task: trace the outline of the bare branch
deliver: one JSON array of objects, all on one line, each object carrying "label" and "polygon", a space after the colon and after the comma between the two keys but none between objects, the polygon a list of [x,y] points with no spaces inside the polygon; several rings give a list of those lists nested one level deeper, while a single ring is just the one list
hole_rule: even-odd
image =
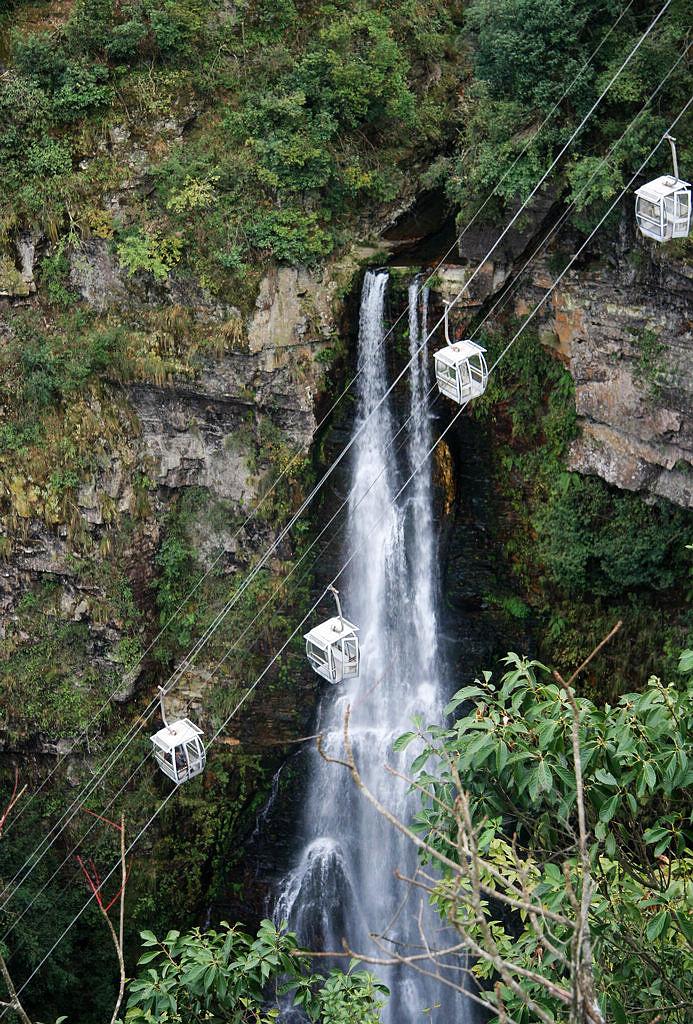
[{"label": "bare branch", "polygon": [[[568,961],[563,952],[548,938],[543,925],[539,919],[536,902],[532,901],[528,885],[526,864],[522,861],[517,852],[516,845],[516,837],[514,835],[511,850],[515,866],[522,883],[523,892],[528,903],[528,916],[540,943],[543,948],[554,955],[558,961],[568,967]],[[539,913],[543,918],[544,914],[543,907],[539,904]]]},{"label": "bare branch", "polygon": [[0,819],[0,836],[1,838],[5,822],[10,812],[19,800],[26,790],[27,787],[25,783],[19,792],[17,792],[19,773],[18,769],[15,765],[15,774],[13,791],[9,801]]},{"label": "bare branch", "polygon": [[[32,1024],[20,1001],[4,957],[0,951],[0,971],[3,977],[10,997],[9,1001],[0,1001],[0,1006],[14,1010],[24,1024]],[[15,766],[14,787],[8,803],[0,819],[0,838],[7,818],[9,814],[26,790],[26,783],[18,792],[18,785],[19,775],[18,770]]]},{"label": "bare branch", "polygon": [[583,1022],[586,1016],[597,1024],[601,1024],[603,1017],[595,993],[592,950],[589,920],[589,910],[595,886],[591,871],[588,846],[580,745],[579,740],[580,713],[571,685],[577,674],[621,626],[620,620],[606,638],[594,649],[592,653],[566,683],[556,670],[554,675],[565,691],[572,710],[572,741],[579,833],[579,850],[582,872],[582,885],[579,911],[576,910],[576,922],[572,940],[572,972],[574,987],[571,1011],[571,1022]]},{"label": "bare branch", "polygon": [[[439,975],[425,969],[420,961],[428,958],[423,957],[401,956],[395,953],[387,958],[378,958],[363,954],[353,950],[349,947],[345,939],[342,939],[346,954],[350,957],[375,966],[396,966],[401,965],[410,967],[421,975],[437,980],[447,987],[462,994],[484,1008],[488,1009],[488,1001],[479,997],[473,989],[456,983],[444,975]],[[465,947],[451,947],[449,951],[440,951],[452,953],[460,949],[465,952]],[[377,937],[372,936],[374,942],[382,949],[382,943],[378,941]],[[471,976],[472,972],[467,968],[459,968],[463,972]],[[514,1020],[509,1018],[509,1024],[518,1024]]]},{"label": "bare branch", "polygon": [[[110,1024],[115,1024],[123,998],[126,979],[123,948],[124,930],[124,906],[125,892],[130,870],[127,866],[126,858],[124,814],[121,814],[121,825],[97,815],[93,815],[120,831],[121,886],[111,901],[105,907],[101,891],[101,883],[94,861],[90,860],[91,868],[93,872],[94,880],[82,861],[81,856],[77,856],[81,868],[91,888],[101,913],[109,930],[115,947],[119,968],[119,989]],[[118,899],[120,900],[119,913],[119,929],[117,934],[109,916],[109,910]]]},{"label": "bare branch", "polygon": [[0,952],[0,970],[2,974],[10,996],[10,1002],[1,1002],[0,1005],[14,1010],[24,1024],[32,1024],[20,1001],[8,970],[6,961]]},{"label": "bare branch", "polygon": [[[519,893],[518,908],[525,909],[521,891],[516,889],[498,872],[480,858],[469,810],[469,800],[462,790],[455,801],[456,817],[462,841],[462,864],[467,863],[468,875],[472,884],[470,904],[474,912],[475,919],[483,934],[485,947],[476,942],[459,921],[454,923],[464,943],[475,955],[489,962],[501,976],[504,982],[544,1024],[552,1024],[552,1017],[515,981],[515,974],[537,983],[553,996],[565,1004],[570,1004],[571,994],[542,975],[506,961],[499,953],[488,925],[482,905],[482,891],[486,888],[481,881],[479,870],[481,864],[499,879],[505,887]],[[358,788],[385,818],[412,841],[418,848],[425,851],[435,860],[451,869],[456,874],[461,873],[463,867],[426,843],[391,813],[366,786],[357,769],[349,736],[350,707],[347,707],[344,720],[344,741],[347,758],[346,764]],[[499,894],[493,889],[488,893],[510,902],[506,893]]]},{"label": "bare branch", "polygon": [[476,838],[472,825],[469,800],[463,791],[458,798],[462,816],[459,824],[466,835],[470,849],[471,878],[475,917],[483,935],[484,945],[474,944],[479,949],[474,951],[494,967],[507,987],[541,1020],[548,1024],[553,1024],[554,1017],[546,1012],[522,987],[515,979],[515,975],[533,981],[561,1002],[570,1003],[571,994],[550,980],[537,973],[510,962],[503,958],[496,945],[482,906],[479,879],[479,858]]},{"label": "bare branch", "polygon": [[[317,749],[323,759],[328,763],[337,764],[345,767],[351,770],[351,765],[349,761],[345,761],[341,759],[335,758],[325,753],[323,746],[323,736],[322,732],[317,735]],[[349,710],[347,709],[347,715]]]},{"label": "bare branch", "polygon": [[120,971],[119,991],[110,1024],[115,1024],[124,994],[125,982],[125,969],[123,948],[124,934],[124,907],[125,891],[130,869],[126,869],[126,858],[125,835],[124,814],[121,813],[120,835],[121,841],[120,857],[121,861],[121,879],[119,915],[119,931],[117,939],[113,935],[116,948]]},{"label": "bare branch", "polygon": [[575,679],[596,655],[610,640],[620,628],[623,620],[619,620],[610,632],[592,651],[579,667],[573,673],[569,679],[567,684],[560,680],[563,686],[571,687]]}]

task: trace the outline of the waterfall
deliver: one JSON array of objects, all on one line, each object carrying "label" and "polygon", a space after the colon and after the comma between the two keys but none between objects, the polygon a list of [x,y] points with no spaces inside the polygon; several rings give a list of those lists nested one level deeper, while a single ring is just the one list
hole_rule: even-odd
[{"label": "waterfall", "polygon": [[[401,433],[388,391],[384,339],[384,309],[387,272],[367,272],[361,299],[357,388],[346,543],[341,561],[350,560],[346,585],[342,585],[344,615],[361,627],[361,670],[359,678],[324,690],[318,721],[327,754],[343,756],[344,713],[351,706],[349,732],[355,759],[364,782],[399,819],[408,820],[416,806],[404,783],[385,770],[386,763],[406,772],[412,754],[394,754],[392,741],[410,728],[413,715],[421,715],[424,722],[441,721],[444,701],[438,674],[436,650],[437,548],[433,526],[431,484],[428,352],[425,345],[426,292],[419,315],[418,280],[410,286],[410,349],[409,408],[399,418],[409,421]],[[410,877],[416,870],[416,850],[358,791],[346,770],[312,753],[301,834],[306,840],[293,868],[285,878],[275,906],[275,921],[286,919],[301,943],[311,949],[341,952],[343,936],[353,950],[384,958],[395,949],[420,952],[421,938],[417,921],[422,895],[394,877],[395,869]],[[473,1019],[467,1002],[436,981],[405,967],[373,968],[392,992],[382,1019],[387,1024],[415,1024],[425,1019],[446,1024],[465,1024]],[[431,947],[443,946],[440,921],[424,906],[425,931]],[[397,501],[394,495],[414,470],[415,474]]]}]

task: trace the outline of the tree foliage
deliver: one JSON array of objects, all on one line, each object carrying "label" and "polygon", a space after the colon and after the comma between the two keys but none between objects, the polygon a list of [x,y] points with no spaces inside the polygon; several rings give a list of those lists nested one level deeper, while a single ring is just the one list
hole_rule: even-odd
[{"label": "tree foliage", "polygon": [[[447,710],[461,715],[450,728],[420,726],[397,741],[399,750],[416,739],[424,745],[412,765],[412,779],[423,800],[414,830],[425,843],[425,859],[443,869],[443,879],[430,882],[431,895],[441,914],[457,928],[463,944],[479,958],[472,971],[491,988],[483,995],[499,1019],[572,1021],[575,971],[572,953],[580,925],[580,901],[587,892],[586,922],[591,936],[595,990],[602,1014],[619,1022],[664,1013],[668,1021],[690,1021],[693,978],[693,684],[665,684],[653,676],[645,692],[625,694],[614,706],[598,707],[585,698],[577,698],[541,664],[511,654],[505,659],[507,670],[496,687],[490,673],[456,693]],[[581,860],[579,815],[584,811],[585,859]]]},{"label": "tree foliage", "polygon": [[[577,205],[580,226],[591,225],[652,149],[688,99],[690,91],[685,61],[677,63],[684,49],[690,15],[684,0],[673,0],[663,17],[642,42],[659,8],[649,3],[623,12],[618,4],[576,0],[500,0],[472,0],[467,9],[464,40],[469,47],[470,79],[462,97],[460,139],[448,187],[450,195],[462,205],[462,217],[465,221],[491,189],[506,201],[525,200],[565,144],[571,144],[546,186]],[[669,154],[661,150],[652,161],[652,178],[666,169]],[[571,142],[572,135],[604,92],[596,111]],[[680,153],[684,161],[690,156],[683,143]]]},{"label": "tree foliage", "polygon": [[264,920],[254,939],[236,926],[222,925],[222,931],[169,932],[163,941],[149,931],[142,932],[143,945],[148,950],[139,958],[140,973],[130,984],[126,1024],[151,1024],[156,1021],[195,1023],[222,1020],[240,1024],[268,1024],[279,1016],[282,997],[292,994],[294,1005],[301,1006],[309,1021],[325,1024],[376,1024],[387,989],[366,971],[358,970],[353,960],[347,971],[332,970],[327,977],[309,972],[307,957],[299,951],[294,933],[278,931],[270,921]]},{"label": "tree foliage", "polygon": [[[447,55],[453,25],[443,0],[424,6],[417,0],[379,3],[369,0],[354,10],[342,2],[278,3],[248,0],[230,12],[222,4],[188,0],[77,0],[66,23],[42,32],[19,25],[12,38],[11,102],[6,102],[7,129],[0,147],[0,161],[13,189],[5,224],[40,224],[54,234],[75,217],[75,178],[95,132],[102,136],[108,125],[146,136],[165,110],[189,104],[196,114],[195,126],[187,115],[185,142],[161,145],[152,163],[157,192],[130,212],[124,205],[113,218],[102,210],[103,197],[90,175],[79,182],[78,196],[88,192],[106,237],[115,237],[126,269],[146,269],[163,280],[173,261],[158,258],[163,244],[180,246],[181,270],[191,266],[206,290],[252,284],[248,258],[314,264],[343,244],[345,224],[364,207],[394,198],[404,180],[403,155],[427,149],[442,134],[455,85]],[[429,63],[436,68],[441,53],[446,57],[446,78],[425,71]],[[113,153],[111,187],[123,178]],[[81,229],[93,229],[93,223],[77,209]],[[27,150],[34,175],[26,182]],[[190,219],[189,199],[199,215]]]},{"label": "tree foliage", "polygon": [[605,596],[616,595],[639,588],[665,589],[672,586],[680,576],[678,564],[683,552],[682,529],[686,521],[685,512],[667,503],[651,507],[609,487],[598,478],[583,478],[573,473],[562,489],[556,489],[535,514],[540,554],[556,582],[572,594],[587,593]]}]

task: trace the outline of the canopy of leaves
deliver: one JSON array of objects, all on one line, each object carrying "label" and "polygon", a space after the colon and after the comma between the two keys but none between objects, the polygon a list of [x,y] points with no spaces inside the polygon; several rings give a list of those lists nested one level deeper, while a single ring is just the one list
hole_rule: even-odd
[{"label": "canopy of leaves", "polygon": [[[253,292],[253,265],[265,259],[314,265],[342,244],[348,224],[366,208],[394,199],[405,183],[405,165],[414,151],[422,155],[443,137],[454,92],[453,24],[443,0],[423,6],[419,1],[351,4],[313,1],[272,3],[254,0],[233,7],[196,0],[77,0],[65,23],[42,33],[20,20],[12,38],[10,92],[0,99],[7,114],[0,158],[13,189],[5,217],[6,227],[34,223],[56,235],[66,222],[114,239],[119,257],[128,271],[143,269],[162,281],[180,260],[179,272],[191,267],[205,288],[215,293],[227,286],[245,295]],[[195,127],[188,113],[185,142],[162,145],[151,163],[157,192],[112,216],[104,212],[102,190],[124,180],[114,158],[105,158],[113,177],[102,181],[79,166],[92,156],[94,133],[107,138],[107,124],[146,137],[153,157],[162,109],[170,116],[187,103],[195,110]],[[79,208],[89,195],[88,216]]]},{"label": "canopy of leaves", "polygon": [[[570,143],[556,170],[548,177],[545,188],[565,195],[583,214],[582,226],[592,225],[681,111],[691,93],[683,54],[690,13],[684,0],[674,0],[651,32],[649,27],[660,7],[648,3],[622,11],[619,4],[585,0],[503,0],[499,3],[473,0],[466,12],[467,43],[471,52],[470,82],[462,97],[460,141],[448,186],[450,195],[462,205],[462,220],[466,220],[494,187],[505,200],[526,199],[563,147]],[[688,121],[679,123],[682,163],[690,161],[692,155],[686,143]],[[668,154],[662,149],[652,161],[652,178],[666,170]],[[599,99],[596,111],[573,140],[572,135]]]},{"label": "canopy of leaves", "polygon": [[[688,1020],[687,999],[693,980],[693,685],[666,685],[653,676],[645,692],[624,695],[615,706],[599,708],[587,699],[578,699],[579,733],[591,869],[596,885],[590,914],[600,1004],[618,1020],[633,1020],[653,1007],[670,1012],[670,1021]],[[453,808],[458,785],[468,792],[488,894],[485,922],[501,952],[523,967],[560,982],[566,977],[571,930],[559,920],[550,928],[551,946],[542,944],[538,922],[525,912],[509,913],[499,920],[492,898],[494,889],[524,881],[537,905],[568,919],[571,893],[581,891],[581,864],[577,854],[576,779],[572,753],[573,715],[565,690],[551,679],[546,667],[511,654],[498,689],[489,675],[456,693],[447,712],[463,712],[451,728],[430,727],[423,737],[426,746],[411,768],[423,801],[417,829],[431,847],[449,858],[459,857]],[[436,897],[441,914],[460,923],[460,879],[448,870],[449,883],[440,884]],[[565,1010],[539,986],[527,980],[526,991],[559,1020],[566,1020]],[[529,1020],[525,1003],[504,988],[503,997],[515,1020]],[[479,918],[465,922],[473,939],[484,942]],[[407,733],[396,745],[401,749],[421,733]],[[481,976],[491,977],[490,965],[480,962],[476,969]]]},{"label": "canopy of leaves", "polygon": [[126,1024],[150,1024],[154,1021],[183,1021],[187,1024],[215,1020],[224,1020],[240,1024],[269,1022],[279,1017],[282,998],[302,1008],[309,1021],[325,1024],[376,1024],[387,989],[365,971],[356,970],[356,962],[352,961],[347,972],[332,970],[327,977],[309,972],[309,957],[300,954],[294,933],[277,930],[269,920],[263,920],[255,939],[237,928],[222,924],[223,931],[194,931],[184,934],[173,930],[161,941],[150,931],[142,932],[143,945],[148,950],[139,959],[140,973],[130,984]]},{"label": "canopy of leaves", "polygon": [[686,520],[685,513],[669,503],[652,507],[632,501],[631,497],[610,488],[597,478],[583,478],[573,474],[563,490],[557,489],[535,516],[540,552],[556,581],[571,593],[584,592],[606,596],[640,588],[666,589],[678,578],[673,565],[683,556],[682,529]]}]

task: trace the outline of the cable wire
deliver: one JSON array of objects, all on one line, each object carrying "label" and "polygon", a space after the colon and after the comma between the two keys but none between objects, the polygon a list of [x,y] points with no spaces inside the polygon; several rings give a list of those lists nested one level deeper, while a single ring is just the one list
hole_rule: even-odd
[{"label": "cable wire", "polygon": [[[215,675],[234,650],[238,650],[241,642],[259,620],[266,609],[273,604],[280,590],[284,590],[288,582],[297,570],[348,503],[348,496],[342,502],[309,546],[293,564],[287,576],[275,585],[270,595],[251,621],[247,624],[223,657],[216,664],[211,674]],[[602,167],[625,137],[638,119],[676,69],[687,51],[683,50],[679,58],[618,139],[613,143],[609,152],[602,160],[585,184],[578,198],[583,195]],[[575,206],[574,200],[566,207],[557,223],[553,225],[549,234],[527,259],[513,282],[512,289],[516,288],[523,272],[540,251],[555,234],[568,217]],[[14,922],[3,938],[5,942],[10,933],[67,862],[86,837],[86,834],[82,839],[66,857]],[[413,418],[422,415],[431,395],[435,390],[434,384],[421,401],[419,409],[411,412],[387,446],[386,452],[393,446],[399,436]],[[475,331],[476,334],[490,318],[501,303],[507,303],[512,290],[506,290],[503,296],[496,302]],[[292,586],[290,594],[294,594],[308,574],[312,572],[317,560],[316,558]],[[106,811],[124,790],[146,758],[106,805]],[[289,601],[287,597],[273,614],[270,623]],[[404,441],[397,449],[398,454],[402,449]],[[422,294],[426,286],[419,293],[417,290],[417,298]],[[328,545],[322,548],[323,553]]]},{"label": "cable wire", "polygon": [[[628,182],[619,193],[597,224],[553,284],[548,289],[490,369],[489,374],[493,372],[529,323],[582,252],[607,218],[613,211],[664,140],[667,134],[671,133],[693,102],[692,96]],[[210,740],[207,750],[223,730],[301,629],[309,616],[305,616],[272,658]],[[392,503],[396,502],[415,475],[455,423],[469,403],[463,403],[423,458],[394,496]],[[17,991],[19,996],[74,925],[94,897],[93,892],[81,909],[66,927],[45,956]],[[130,853],[140,838],[153,822],[176,790],[172,789],[142,828],[126,851],[126,855]],[[332,579],[335,584],[355,556],[356,552],[352,553]],[[103,882],[107,881],[120,865],[119,859],[104,877]],[[7,1008],[0,1015],[1,1020]]]},{"label": "cable wire", "polygon": [[[586,60],[544,119],[532,139],[528,140],[511,165],[502,176],[444,255],[430,272],[421,289],[427,287],[454,249],[458,247],[463,237],[525,153],[531,144],[541,132],[592,62],[601,48],[633,4],[634,0],[630,0],[602,38],[590,57]],[[63,762],[87,736],[89,730],[105,710],[122,685],[122,680],[92,716],[75,739],[71,746],[60,755],[54,765],[11,820],[13,825],[29,807]],[[147,646],[129,672],[132,673],[141,666],[145,658],[204,581],[209,577],[224,554],[223,548],[198,580]],[[258,511],[274,492],[278,485],[291,470],[302,453],[297,451],[268,490],[256,504],[233,536],[234,541],[256,516]],[[340,394],[316,426],[316,434],[333,414],[360,375],[360,371],[347,383]],[[404,316],[403,312],[392,325],[383,339],[384,343]]]},{"label": "cable wire", "polygon": [[[363,423],[360,430],[350,439],[345,448],[313,488],[298,510],[261,557],[229,601],[220,611],[210,625],[174,671],[163,688],[166,695],[192,665],[193,661],[219,628],[232,608],[241,598],[270,557],[285,538],[347,453],[363,428]],[[446,313],[458,302],[484,264],[503,240],[508,232],[549,175],[583,126],[587,123],[599,104],[648,36],[672,1],[667,0],[655,16],[647,29],[622,62],[587,114],[573,132],[558,155],[531,192],[474,272],[464,288],[448,304]],[[409,365],[407,364],[385,393],[372,413],[377,411],[404,374]],[[62,825],[45,848],[41,856],[50,848],[66,825]],[[131,734],[123,749],[121,755],[142,728],[140,724]],[[85,800],[79,798],[73,805],[70,821]],[[39,857],[29,869],[18,885],[22,885],[41,858]],[[429,339],[444,322],[444,315],[429,333]],[[4,897],[16,880],[16,875],[0,896]],[[152,711],[157,704],[158,697],[149,703]],[[112,766],[107,759],[103,772]],[[18,873],[25,869],[26,863]],[[6,898],[2,906],[6,905]]]}]

